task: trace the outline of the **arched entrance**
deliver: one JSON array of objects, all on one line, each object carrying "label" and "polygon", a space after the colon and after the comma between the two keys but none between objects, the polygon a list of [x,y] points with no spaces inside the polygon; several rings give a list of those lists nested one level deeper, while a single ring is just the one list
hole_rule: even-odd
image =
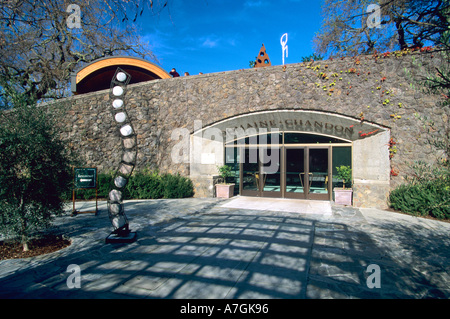
[{"label": "arched entrance", "polygon": [[329,136],[286,131],[273,134],[251,136],[226,143],[225,148],[225,163],[231,167],[234,175],[235,192],[245,196],[269,197],[326,200],[330,200],[333,186],[337,186],[341,182],[336,179],[336,167],[342,165],[352,165],[351,157],[352,145],[351,141],[335,138]]},{"label": "arched entrance", "polygon": [[[353,171],[354,199],[357,195],[356,203],[363,203],[374,198],[378,201],[385,201],[389,193],[390,173],[389,151],[388,146],[390,135],[389,129],[376,124],[337,114],[319,111],[301,110],[283,110],[260,111],[226,119],[205,127],[197,126],[191,136],[191,177],[200,184],[217,176],[217,167],[225,164],[231,166],[234,174],[235,194],[250,196],[328,200],[333,200],[333,188],[343,184],[336,177],[336,167],[343,165],[351,166]],[[211,181],[208,188],[213,189]]]}]

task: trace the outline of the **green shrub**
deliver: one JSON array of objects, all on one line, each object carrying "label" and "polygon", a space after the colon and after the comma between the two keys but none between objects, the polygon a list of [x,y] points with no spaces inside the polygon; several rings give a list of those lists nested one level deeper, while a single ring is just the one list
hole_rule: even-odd
[{"label": "green shrub", "polygon": [[64,142],[59,137],[59,133],[56,128],[55,119],[42,108],[35,105],[28,105],[19,95],[13,110],[0,112],[0,234],[19,240],[23,245],[23,251],[28,250],[28,242],[35,232],[49,227],[55,215],[61,215],[64,211],[64,195],[68,193],[72,187],[71,166],[76,164],[76,159],[65,146]]},{"label": "green shrub", "polygon": [[[194,195],[194,191],[192,181],[188,178],[180,176],[179,174],[175,175],[168,174],[160,175],[156,172],[152,172],[148,170],[144,170],[140,171],[135,171],[129,179],[124,191],[124,199],[149,199],[172,198],[182,198],[191,197]],[[111,189],[111,183],[114,176],[113,172],[108,173],[98,173],[98,198],[107,198]],[[79,190],[76,190],[76,199],[87,200],[95,199],[95,189],[83,189]],[[68,198],[72,199],[72,193]]]},{"label": "green shrub", "polygon": [[412,184],[402,185],[391,192],[390,197],[390,206],[396,210],[397,210],[414,215],[423,216],[429,215],[439,219],[450,219],[450,178],[440,178],[435,180],[431,181]]},{"label": "green shrub", "polygon": [[[111,185],[114,174],[115,173],[111,171],[111,172],[102,173],[98,174],[98,197],[101,198],[107,198],[111,189]],[[95,196],[95,193],[92,195]]]},{"label": "green shrub", "polygon": [[430,164],[423,161],[418,161],[409,166],[411,171],[406,177],[406,181],[411,184],[419,184],[428,182],[432,180],[441,179],[446,179],[450,178],[450,171],[447,163],[444,160],[442,163],[434,164]]},{"label": "green shrub", "polygon": [[181,198],[192,197],[194,194],[193,185],[191,180],[185,177],[183,177],[178,174],[176,175],[166,174],[162,176],[163,194],[163,198]]},{"label": "green shrub", "polygon": [[138,171],[130,178],[128,183],[125,189],[124,196],[125,198],[134,199],[156,199],[163,197],[161,177],[156,173],[151,173],[143,171]]},{"label": "green shrub", "polygon": [[351,187],[352,183],[352,170],[350,166],[340,165],[342,166],[336,167],[337,175],[338,179],[340,179],[341,180],[343,184],[343,188],[347,187]]},{"label": "green shrub", "polygon": [[219,175],[222,179],[222,183],[226,184],[228,178],[232,176],[233,176],[233,174],[231,166],[227,165],[222,165],[224,166],[218,166]]}]

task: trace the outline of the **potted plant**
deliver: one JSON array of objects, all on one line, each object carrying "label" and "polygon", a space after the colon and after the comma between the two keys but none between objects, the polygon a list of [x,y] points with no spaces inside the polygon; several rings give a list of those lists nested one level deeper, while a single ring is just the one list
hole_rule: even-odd
[{"label": "potted plant", "polygon": [[234,188],[235,184],[233,183],[227,183],[227,178],[233,176],[233,174],[231,171],[231,167],[226,165],[223,165],[218,167],[219,175],[222,179],[222,183],[220,183],[216,184],[216,197],[221,198],[229,198],[233,196],[234,194]]},{"label": "potted plant", "polygon": [[[346,166],[342,165],[343,166],[336,167],[337,172],[337,176],[343,183],[343,188],[334,188],[335,198],[335,203],[341,205],[347,205],[352,206],[352,193],[353,191],[351,187],[352,181],[352,170],[350,166]],[[350,188],[346,188],[346,185],[350,186]]]}]

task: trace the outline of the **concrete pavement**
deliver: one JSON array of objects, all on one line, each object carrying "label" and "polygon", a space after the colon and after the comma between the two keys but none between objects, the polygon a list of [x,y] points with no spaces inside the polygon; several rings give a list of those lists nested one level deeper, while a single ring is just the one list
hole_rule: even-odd
[{"label": "concrete pavement", "polygon": [[[130,244],[105,244],[105,239],[112,230],[105,202],[99,202],[99,215],[81,214],[73,216],[58,217],[52,230],[69,236],[73,241],[71,246],[47,255],[23,259],[0,261],[0,298],[122,298],[207,299],[263,299],[382,298],[450,298],[450,223],[442,222],[379,210],[334,206],[326,202],[310,202],[290,200],[252,199],[237,197],[228,200],[191,198],[187,199],[126,201],[125,210],[132,230],[138,233],[137,242]],[[80,288],[74,287],[76,273],[67,271],[70,265],[79,266]],[[77,203],[77,210],[91,210],[94,202]]]}]

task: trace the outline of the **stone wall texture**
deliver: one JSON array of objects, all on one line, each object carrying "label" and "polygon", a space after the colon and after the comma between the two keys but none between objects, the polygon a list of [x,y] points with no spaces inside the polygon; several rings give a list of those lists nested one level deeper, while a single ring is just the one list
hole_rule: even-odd
[{"label": "stone wall texture", "polygon": [[[389,54],[352,57],[332,60],[267,67],[152,81],[129,86],[124,100],[138,139],[138,168],[146,168],[189,176],[189,164],[174,164],[171,159],[171,152],[177,141],[170,138],[175,128],[187,128],[192,134],[195,120],[201,120],[203,127],[238,115],[267,110],[314,110],[344,115],[387,127],[395,143],[396,151],[391,160],[391,167],[397,174],[391,176],[390,185],[391,189],[402,183],[411,172],[409,165],[415,161],[433,162],[440,156],[426,141],[430,134],[418,118],[425,117],[435,122],[436,126],[448,125],[448,116],[440,105],[443,97],[429,94],[423,91],[420,82],[421,78],[433,73],[440,60],[438,54],[431,52],[398,52]],[[48,107],[65,107],[67,111],[60,122],[64,137],[73,148],[78,150],[88,166],[95,166],[101,170],[115,170],[119,165],[122,150],[118,131],[110,112],[111,102],[108,90],[72,97],[52,103]]]}]

